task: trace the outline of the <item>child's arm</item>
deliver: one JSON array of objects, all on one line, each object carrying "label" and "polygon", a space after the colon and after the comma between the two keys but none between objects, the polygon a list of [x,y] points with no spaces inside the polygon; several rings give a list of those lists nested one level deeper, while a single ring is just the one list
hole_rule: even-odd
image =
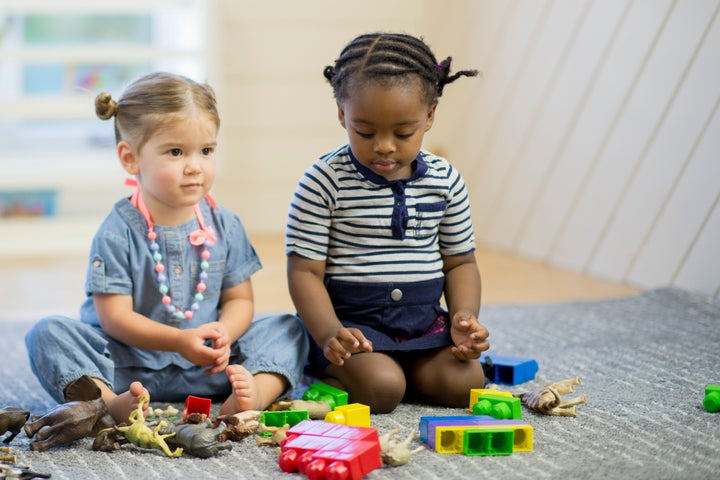
[{"label": "child's arm", "polygon": [[225,352],[204,345],[207,340],[214,342],[222,337],[222,333],[208,324],[192,329],[180,329],[154,321],[134,311],[132,297],[128,295],[116,294],[104,294],[94,293],[93,300],[101,326],[106,333],[113,338],[127,345],[142,349],[177,352],[196,365],[207,366],[213,365]]},{"label": "child's arm", "polygon": [[481,298],[481,280],[474,253],[470,253],[453,256],[443,256],[445,279],[445,299],[448,307],[451,324],[451,334],[455,345],[452,350],[455,356],[460,360],[477,359],[481,353],[489,348],[488,335],[487,329],[478,322],[477,318],[479,313]]},{"label": "child's arm", "polygon": [[351,354],[362,351],[372,352],[372,346],[359,329],[343,327],[336,315],[328,293],[324,285],[325,265],[324,261],[311,260],[291,254],[288,258],[288,279],[290,294],[300,317],[315,341],[322,347],[326,358],[335,365],[342,365]]}]

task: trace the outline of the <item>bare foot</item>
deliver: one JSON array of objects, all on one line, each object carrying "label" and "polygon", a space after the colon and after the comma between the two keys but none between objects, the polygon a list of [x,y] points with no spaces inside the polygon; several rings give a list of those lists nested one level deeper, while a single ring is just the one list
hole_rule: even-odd
[{"label": "bare foot", "polygon": [[[137,381],[130,384],[129,390],[116,396],[109,401],[106,401],[108,409],[114,420],[118,423],[128,423],[128,418],[131,412],[137,408],[139,399],[144,395],[149,395],[148,390],[144,388],[141,382]],[[148,403],[143,404],[143,413],[147,412]]]},{"label": "bare foot", "polygon": [[261,394],[259,390],[254,376],[244,367],[240,365],[229,365],[226,369],[226,373],[232,386],[232,392],[228,398],[220,408],[220,415],[230,415],[248,410],[261,410],[264,406]]}]

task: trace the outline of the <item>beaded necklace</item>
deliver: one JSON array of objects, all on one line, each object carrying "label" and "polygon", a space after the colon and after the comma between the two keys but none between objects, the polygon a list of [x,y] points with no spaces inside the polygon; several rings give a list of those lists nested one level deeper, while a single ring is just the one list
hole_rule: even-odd
[{"label": "beaded necklace", "polygon": [[[203,217],[198,203],[193,207],[200,227],[189,234],[189,241],[193,246],[204,247],[201,253],[200,272],[196,291],[190,308],[184,311],[172,304],[172,299],[169,292],[163,259],[157,239],[157,234],[154,230],[154,225],[149,210],[144,202],[137,182],[132,179],[126,179],[126,185],[137,187],[130,200],[133,205],[138,209],[145,219],[148,225],[147,237],[150,242],[150,247],[155,265],[154,270],[157,274],[158,288],[162,296],[162,302],[173,318],[180,320],[184,319],[190,320],[199,308],[199,303],[204,300],[204,293],[207,287],[205,282],[208,278],[207,270],[209,266],[210,250],[216,240],[215,230],[210,226],[205,226]],[[216,204],[210,195],[205,197],[214,209]]]}]

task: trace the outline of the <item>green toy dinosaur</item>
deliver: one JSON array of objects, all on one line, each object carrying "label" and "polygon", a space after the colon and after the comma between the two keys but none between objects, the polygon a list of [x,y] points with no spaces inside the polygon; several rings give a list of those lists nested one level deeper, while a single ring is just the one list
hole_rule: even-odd
[{"label": "green toy dinosaur", "polygon": [[171,451],[164,439],[175,435],[175,432],[164,435],[159,434],[159,430],[167,425],[164,420],[160,421],[154,430],[150,429],[145,423],[142,409],[143,405],[149,401],[149,396],[145,395],[139,398],[137,409],[131,412],[129,417],[130,426],[115,426],[109,429],[102,430],[100,433],[106,432],[112,430],[122,435],[131,443],[139,447],[146,448],[159,449],[163,451],[166,456],[175,458],[182,455],[183,448],[179,447],[175,451]]}]

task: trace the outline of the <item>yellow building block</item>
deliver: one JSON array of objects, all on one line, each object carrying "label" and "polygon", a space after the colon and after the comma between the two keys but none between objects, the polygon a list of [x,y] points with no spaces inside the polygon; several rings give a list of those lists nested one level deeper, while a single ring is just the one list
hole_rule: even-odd
[{"label": "yellow building block", "polygon": [[369,406],[358,403],[349,404],[340,406],[336,406],[334,410],[326,414],[325,419],[326,422],[342,424],[350,426],[365,427],[370,427],[370,410]]},{"label": "yellow building block", "polygon": [[532,451],[533,445],[533,426],[526,424],[497,424],[493,425],[453,426],[437,426],[434,449],[439,453],[463,453],[464,449],[464,431],[469,430],[496,429],[500,428],[513,430],[514,434],[513,448],[513,452],[519,452]]}]

